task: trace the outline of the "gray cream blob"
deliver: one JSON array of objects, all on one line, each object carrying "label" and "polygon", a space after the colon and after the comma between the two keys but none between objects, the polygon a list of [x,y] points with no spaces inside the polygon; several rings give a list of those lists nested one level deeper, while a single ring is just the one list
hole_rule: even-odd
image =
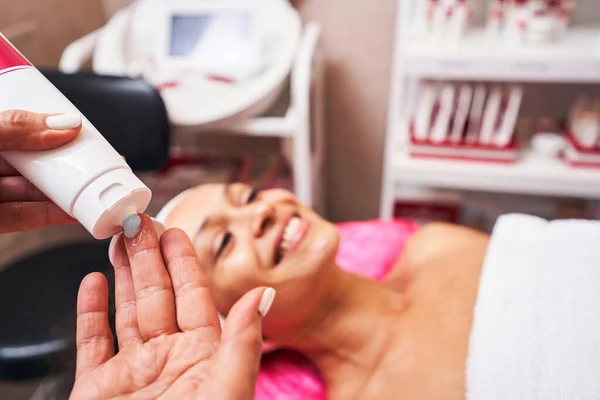
[{"label": "gray cream blob", "polygon": [[123,223],[123,232],[124,236],[130,239],[134,238],[139,234],[141,226],[142,221],[140,215],[134,214],[126,218]]}]

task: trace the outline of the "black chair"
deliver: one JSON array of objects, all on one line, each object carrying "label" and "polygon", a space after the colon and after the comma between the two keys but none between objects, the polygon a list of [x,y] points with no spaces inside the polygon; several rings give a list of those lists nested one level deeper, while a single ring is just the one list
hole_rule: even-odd
[{"label": "black chair", "polygon": [[[74,351],[77,291],[82,278],[90,272],[99,271],[106,274],[110,285],[113,278],[107,254],[109,241],[95,241],[91,240],[43,250],[16,261],[0,270],[0,381],[19,381],[35,379],[72,370],[74,363]],[[167,116],[165,106],[159,93],[144,81],[126,78],[99,76],[92,73],[63,74],[53,71],[42,71],[46,76],[99,130],[136,172],[157,170],[166,163],[168,156],[170,127]]]}]

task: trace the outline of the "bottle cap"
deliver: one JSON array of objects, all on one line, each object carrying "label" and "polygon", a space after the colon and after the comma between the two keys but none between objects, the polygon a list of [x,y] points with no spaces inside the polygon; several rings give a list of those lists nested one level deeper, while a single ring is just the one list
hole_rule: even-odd
[{"label": "bottle cap", "polygon": [[97,239],[106,239],[116,234],[122,230],[122,222],[130,215],[136,213],[144,213],[151,199],[152,193],[133,173],[130,169],[121,168],[109,172],[95,179],[80,193],[72,207],[71,215],[75,218]]}]

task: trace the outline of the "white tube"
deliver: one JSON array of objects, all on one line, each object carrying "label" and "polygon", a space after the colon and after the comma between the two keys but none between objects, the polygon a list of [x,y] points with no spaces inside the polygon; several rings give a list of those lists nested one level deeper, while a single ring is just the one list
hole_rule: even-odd
[{"label": "white tube", "polygon": [[[105,239],[119,232],[124,219],[131,214],[144,212],[151,198],[151,192],[133,173],[128,165],[86,118],[82,117],[82,127],[80,135],[72,142],[52,151],[5,152],[0,153],[8,162],[63,210],[76,219],[97,239]],[[0,111],[18,109],[39,113],[80,113],[74,105],[35,68],[0,33]]]}]

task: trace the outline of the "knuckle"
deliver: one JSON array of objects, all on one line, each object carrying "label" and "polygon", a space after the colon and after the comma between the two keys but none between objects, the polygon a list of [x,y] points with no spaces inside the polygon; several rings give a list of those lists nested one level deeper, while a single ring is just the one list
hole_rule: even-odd
[{"label": "knuckle", "polygon": [[204,289],[208,289],[202,286],[200,282],[193,280],[195,281],[191,281],[183,282],[179,287],[175,287],[175,297],[180,298],[184,297],[190,293],[198,291],[202,291]]},{"label": "knuckle", "polygon": [[83,348],[90,347],[97,347],[104,344],[109,338],[104,335],[94,334],[90,334],[90,336],[85,337],[79,340],[77,344],[77,349],[80,350]]},{"label": "knuckle", "polygon": [[143,300],[162,295],[168,295],[172,290],[172,286],[167,284],[153,284],[141,288],[136,291],[136,300]]},{"label": "knuckle", "polygon": [[28,112],[23,110],[10,110],[2,114],[2,121],[10,126],[15,127],[22,128],[28,126],[30,122],[30,116]]}]

